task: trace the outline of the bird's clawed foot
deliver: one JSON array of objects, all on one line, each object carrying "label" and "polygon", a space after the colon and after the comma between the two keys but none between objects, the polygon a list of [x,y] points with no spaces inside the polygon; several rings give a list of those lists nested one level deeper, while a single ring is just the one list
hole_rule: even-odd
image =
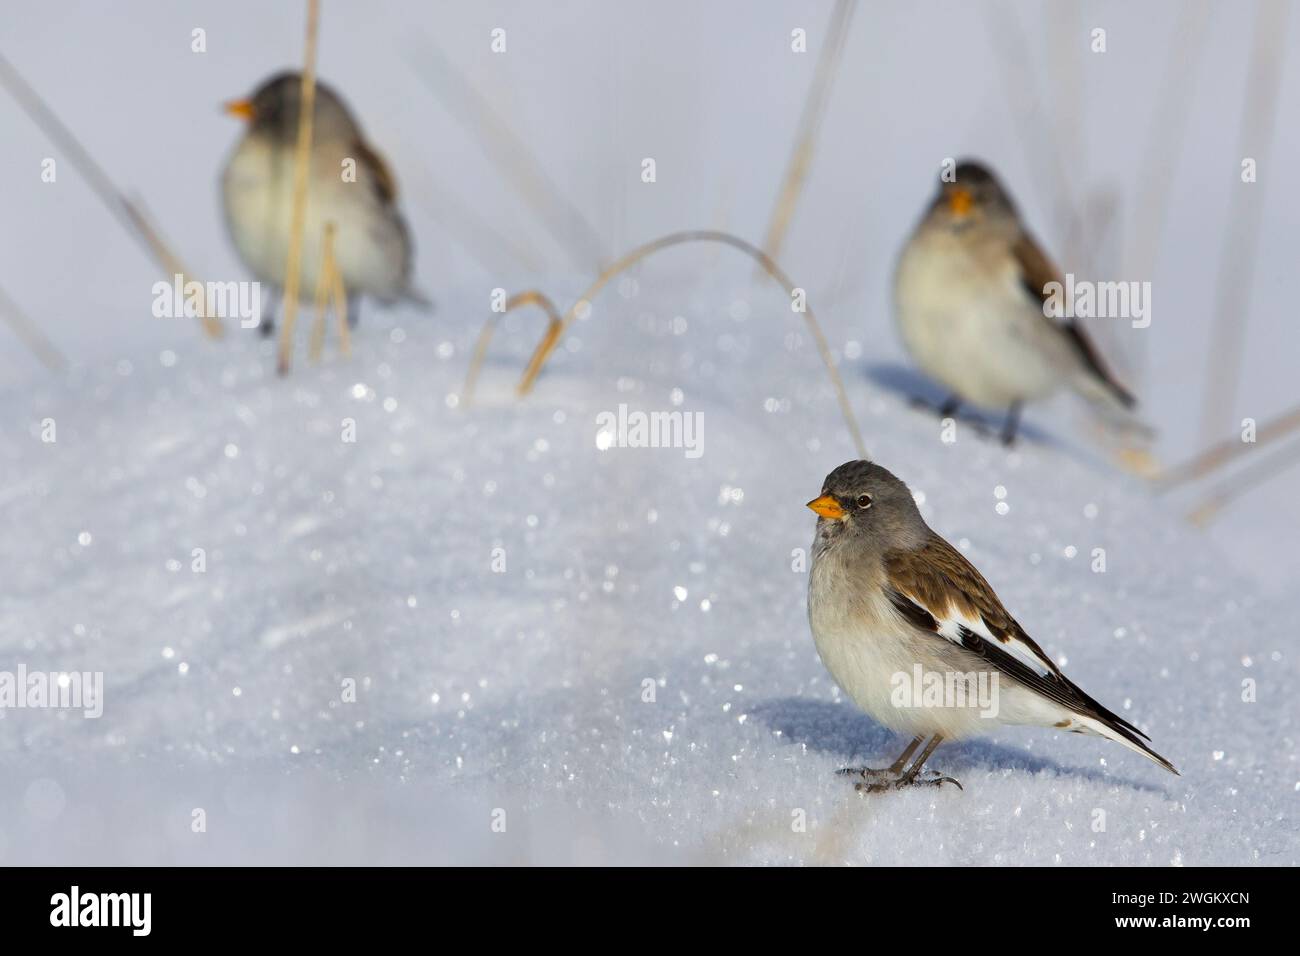
[{"label": "bird's clawed foot", "polygon": [[908,400],[913,407],[926,410],[942,419],[956,416],[962,402],[955,396],[951,396],[940,404],[936,404],[921,396],[913,396]]},{"label": "bird's clawed foot", "polygon": [[882,792],[892,789],[897,789],[904,775],[891,768],[887,769],[863,768],[844,768],[837,771],[838,775],[856,778],[855,789],[860,792]]},{"label": "bird's clawed foot", "polygon": [[[951,419],[970,429],[982,437],[989,438],[995,434],[994,430],[976,414],[969,413],[961,414],[962,402],[956,396],[952,396],[939,405],[920,397],[913,397],[909,400],[912,407],[927,411],[942,420]],[[1002,435],[1005,442],[1005,430]]]},{"label": "bird's clawed foot", "polygon": [[841,775],[860,777],[854,788],[859,793],[876,793],[916,786],[931,786],[940,787],[946,782],[953,783],[958,789],[965,790],[955,778],[942,775],[935,771],[921,771],[922,766],[942,741],[942,735],[935,735],[910,767],[906,767],[909,760],[924,740],[924,736],[915,737],[895,762],[888,769],[856,768],[845,768],[837,772]]},{"label": "bird's clawed foot", "polygon": [[925,410],[937,415],[941,420],[950,419],[961,422],[981,436],[988,438],[996,436],[1004,446],[1010,448],[1015,444],[1018,436],[1022,405],[1020,401],[1013,402],[1009,407],[1001,428],[996,431],[977,416],[969,414],[959,415],[962,403],[954,394],[940,404],[936,404],[922,397],[914,396],[909,401],[913,407]]},{"label": "bird's clawed foot", "polygon": [[1013,402],[1009,409],[999,437],[1003,446],[1009,448],[1015,444],[1019,426],[1019,422],[1022,404],[1021,402]]},{"label": "bird's clawed foot", "polygon": [[855,791],[862,793],[880,793],[912,787],[920,787],[925,786],[940,787],[945,783],[951,783],[961,790],[965,790],[957,779],[932,770],[916,773],[901,773],[888,769],[858,768],[846,768],[837,772],[841,775],[860,778],[855,783]]}]

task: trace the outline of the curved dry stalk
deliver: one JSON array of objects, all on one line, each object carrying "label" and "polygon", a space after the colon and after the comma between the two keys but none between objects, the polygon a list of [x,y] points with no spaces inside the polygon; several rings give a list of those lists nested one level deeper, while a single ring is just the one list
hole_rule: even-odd
[{"label": "curved dry stalk", "polygon": [[1188,521],[1202,528],[1215,518],[1227,506],[1264,482],[1300,462],[1300,440],[1274,455],[1234,475],[1231,481],[1219,487],[1198,506],[1188,514]]},{"label": "curved dry stalk", "polygon": [[1300,406],[1296,406],[1256,428],[1255,442],[1244,442],[1239,439],[1226,439],[1201,452],[1188,461],[1169,470],[1157,479],[1162,492],[1183,483],[1201,478],[1221,466],[1246,453],[1300,428]]},{"label": "curved dry stalk", "polygon": [[497,325],[501,318],[516,308],[532,304],[539,306],[549,318],[547,329],[543,339],[544,344],[558,338],[562,323],[558,311],[550,299],[538,290],[528,290],[510,297],[506,302],[502,312],[493,312],[483,326],[475,346],[462,392],[464,403],[468,406],[472,401],[478,376]]},{"label": "curved dry stalk", "polygon": [[[750,256],[793,297],[797,288],[774,261],[757,247],[729,233],[709,230],[695,230],[670,234],[638,247],[605,269],[568,310],[553,334],[551,328],[535,351],[518,386],[518,393],[521,397],[530,391],[539,373],[565,331],[571,326],[581,305],[589,302],[612,278],[646,257],[665,248],[690,242],[715,242],[730,246]],[[816,345],[836,393],[840,409],[860,457],[866,459],[868,455],[843,383],[836,369],[829,345],[810,307],[804,307],[803,316]]]},{"label": "curved dry stalk", "polygon": [[307,180],[309,171],[315,96],[315,67],[319,17],[319,0],[308,0],[304,67],[301,77],[301,90],[294,167],[293,191],[289,246],[286,261],[286,275],[283,289],[284,313],[279,345],[278,372],[283,375],[288,373],[291,361],[294,327],[297,316],[301,258],[306,209]]}]

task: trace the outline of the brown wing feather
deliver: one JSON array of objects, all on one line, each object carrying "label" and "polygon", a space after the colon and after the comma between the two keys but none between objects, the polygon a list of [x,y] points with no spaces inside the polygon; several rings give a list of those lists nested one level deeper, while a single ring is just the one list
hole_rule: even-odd
[{"label": "brown wing feather", "polygon": [[[1028,232],[1023,232],[1011,249],[1020,272],[1022,286],[1029,295],[1043,305],[1050,298],[1044,290],[1049,283],[1055,282],[1065,286],[1059,271]],[[1073,319],[1066,319],[1056,325],[1066,335],[1071,344],[1085,364],[1115,395],[1125,407],[1133,407],[1135,399],[1113,376],[1101,358],[1100,354],[1080,323]],[[1052,321],[1044,315],[1045,321]]]},{"label": "brown wing feather", "polygon": [[397,185],[396,180],[381,155],[374,151],[363,140],[357,140],[353,147],[361,164],[370,172],[378,194],[386,204],[391,204],[397,199]]},{"label": "brown wing feather", "polygon": [[1107,709],[1067,678],[1003,606],[993,589],[974,566],[942,537],[932,534],[929,540],[918,549],[890,552],[884,559],[889,587],[910,599],[918,602],[932,614],[944,615],[952,609],[969,618],[981,618],[992,635],[1003,645],[1014,639],[1030,651],[1048,670],[1048,676],[1041,676],[1026,667],[1018,658],[963,629],[963,645],[1046,696],[1142,738],[1150,739],[1135,726]]},{"label": "brown wing feather", "polygon": [[1045,303],[1049,296],[1043,291],[1046,285],[1053,282],[1064,284],[1058,269],[1030,234],[1022,231],[1011,250],[1020,272],[1021,282],[1027,292],[1041,303]]},{"label": "brown wing feather", "polygon": [[970,619],[980,618],[999,641],[1005,643],[1013,638],[1022,643],[1055,675],[1062,676],[1058,668],[1007,611],[988,582],[972,564],[942,537],[933,534],[931,539],[919,549],[891,553],[885,560],[889,580],[903,592],[914,597],[934,613],[943,614],[951,609]]}]

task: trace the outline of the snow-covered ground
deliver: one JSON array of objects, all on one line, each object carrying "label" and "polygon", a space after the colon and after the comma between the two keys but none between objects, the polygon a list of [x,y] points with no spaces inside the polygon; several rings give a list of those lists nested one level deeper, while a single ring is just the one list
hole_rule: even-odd
[{"label": "snow-covered ground", "polygon": [[[793,568],[815,522],[803,504],[852,449],[809,340],[777,288],[744,285],[742,267],[694,277],[682,252],[643,269],[639,283],[600,299],[530,399],[516,405],[509,388],[538,323],[525,315],[507,320],[474,407],[457,407],[472,331],[446,337],[413,315],[370,316],[354,356],[275,378],[267,348],[249,332],[229,346],[150,356],[6,398],[2,519],[7,532],[2,659],[38,668],[105,672],[103,718],[13,710],[0,725],[4,861],[730,861],[902,863],[1296,863],[1296,651],[1271,608],[1200,539],[1110,467],[1069,446],[1030,441],[1010,452],[967,431],[945,445],[935,420],[868,382],[864,359],[843,364],[871,452],[924,495],[924,515],[982,568],[1027,628],[1082,686],[1146,729],[1185,775],[1175,779],[1114,744],[1044,731],[1014,730],[941,749],[934,761],[967,788],[863,798],[832,771],[849,763],[890,760],[899,743],[844,701],[819,662],[805,622],[805,574]],[[675,449],[596,448],[597,415],[623,403],[633,410],[682,410],[703,416],[702,456]],[[42,420],[57,422],[57,442],[40,441]],[[1258,702],[1242,702],[1244,679],[1256,680]],[[1093,572],[1093,548],[1106,549],[1106,573]],[[191,832],[193,809],[205,811],[206,833]],[[449,315],[473,315],[469,303],[445,302]]]},{"label": "snow-covered ground", "polygon": [[[321,72],[345,92],[395,166],[418,245],[417,276],[439,302],[434,316],[365,307],[352,354],[275,377],[269,343],[238,329],[214,347],[186,320],[151,317],[158,267],[124,236],[63,156],[55,185],[37,175],[53,146],[11,103],[0,99],[7,228],[0,232],[0,283],[74,361],[55,377],[6,344],[0,386],[0,669],[103,672],[103,715],[0,709],[0,863],[676,862],[1294,864],[1300,861],[1297,654],[1289,606],[1300,505],[1291,476],[1275,480],[1204,535],[1182,520],[1188,500],[1159,498],[1090,449],[1067,402],[1030,410],[1025,442],[1010,452],[965,428],[947,445],[934,418],[913,408],[888,310],[888,270],[944,156],[978,154],[1002,170],[1046,243],[1062,247],[1051,200],[1035,190],[980,4],[945,4],[930,16],[878,4],[858,10],[806,193],[781,260],[825,323],[871,454],[922,494],[925,517],[980,567],[1018,619],[1087,691],[1149,732],[1179,778],[1108,742],[1026,728],[943,747],[931,761],[966,787],[860,798],[834,769],[891,760],[901,745],[843,699],[817,658],[805,618],[803,557],[815,519],[803,505],[854,451],[810,339],[784,294],[731,250],[702,246],[665,251],[604,291],[523,403],[510,390],[542,325],[527,311],[504,320],[472,407],[460,390],[491,289],[538,285],[566,306],[595,268],[543,226],[484,148],[419,78],[432,42],[531,145],[553,182],[591,222],[607,259],[661,233],[698,226],[762,236],[812,71],[826,4],[450,5],[324,5]],[[238,131],[215,107],[302,55],[299,5],[229,2],[198,7],[140,0],[132,9],[89,3],[15,10],[0,45],[118,181],[138,194],[204,279],[246,279],[221,231],[216,174]],[[1236,139],[1252,22],[1235,6],[1213,8],[1183,154],[1170,160],[1171,220],[1153,276],[1133,276],[1103,241],[1105,276],[1155,281],[1151,329],[1100,328],[1107,352],[1132,373],[1167,462],[1194,451],[1217,256],[1240,161]],[[1180,5],[1103,3],[1055,26],[1038,6],[1018,6],[1028,36],[1057,42],[1098,22],[1110,31],[1110,52],[1084,62],[1072,173],[1082,192],[1111,190],[1130,209]],[[1268,188],[1241,394],[1224,420],[1266,419],[1294,401],[1295,342],[1288,283],[1300,216],[1274,163]],[[597,417],[619,409],[699,413],[704,450],[597,448]],[[1295,71],[1284,73],[1274,156],[1300,149]],[[813,55],[790,54],[791,28],[808,28]],[[1051,60],[1027,64],[1051,101]],[[487,49],[495,26],[509,29],[507,55]],[[190,52],[192,28],[207,29],[208,53]],[[639,182],[645,156],[658,159],[658,182]],[[466,213],[493,230],[500,244],[468,228]]]}]

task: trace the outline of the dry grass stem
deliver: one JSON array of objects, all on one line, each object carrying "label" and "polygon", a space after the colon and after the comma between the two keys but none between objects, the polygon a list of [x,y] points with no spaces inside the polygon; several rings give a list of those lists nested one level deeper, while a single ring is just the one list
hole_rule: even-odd
[{"label": "dry grass stem", "polygon": [[1226,439],[1201,452],[1188,461],[1168,470],[1158,478],[1161,490],[1167,490],[1190,481],[1199,479],[1241,456],[1257,449],[1300,428],[1300,406],[1297,406],[1255,428],[1255,442],[1244,442],[1239,437]]},{"label": "dry grass stem", "polygon": [[39,361],[51,371],[60,372],[68,366],[68,361],[58,348],[47,338],[41,330],[4,291],[0,288],[0,316]]},{"label": "dry grass stem", "polygon": [[319,0],[308,0],[304,66],[301,78],[301,90],[294,169],[293,192],[289,245],[283,289],[284,314],[280,337],[277,370],[282,375],[287,374],[291,365],[294,329],[297,315],[303,235],[305,221],[315,95],[315,71],[317,40],[319,23]]},{"label": "dry grass stem", "polygon": [[[509,183],[555,239],[569,254],[574,265],[583,270],[602,265],[605,243],[577,206],[565,197],[526,142],[499,115],[478,89],[458,72],[433,41],[426,39],[409,59],[412,69],[460,123],[481,143],[486,156],[501,167]],[[435,75],[429,76],[431,66]]]},{"label": "dry grass stem", "polygon": [[332,272],[334,271],[333,252],[333,242],[335,231],[334,222],[329,222],[324,228],[320,266],[316,284],[314,304],[315,312],[309,351],[310,360],[314,363],[319,362],[322,354],[326,328],[326,312],[328,301],[333,292]]},{"label": "dry grass stem", "polygon": [[1217,517],[1227,505],[1243,497],[1258,486],[1300,463],[1300,440],[1262,461],[1243,469],[1209,495],[1201,504],[1189,513],[1188,520],[1198,526],[1204,527]]},{"label": "dry grass stem", "polygon": [[[169,280],[173,275],[191,276],[151,222],[140,205],[129,198],[113,184],[105,172],[71,132],[10,63],[0,54],[0,82],[36,124],[68,158],[72,165],[81,172],[87,184],[129,234],[139,242],[167,272]],[[204,330],[210,338],[218,338],[224,333],[220,321],[207,315],[205,297],[200,310]]]},{"label": "dry grass stem", "polygon": [[[1194,69],[1202,60],[1202,51],[1210,10],[1208,0],[1190,0],[1183,4],[1156,109],[1152,116],[1136,184],[1136,205],[1124,265],[1137,280],[1153,280],[1167,219],[1176,161],[1182,155],[1187,121],[1194,98],[1188,94],[1193,85]],[[1145,378],[1149,364],[1149,350],[1144,336],[1138,336],[1135,367],[1139,378]]]},{"label": "dry grass stem", "polygon": [[809,172],[822,120],[838,68],[848,31],[856,5],[856,0],[837,0],[826,33],[812,84],[805,102],[794,147],[763,246],[765,253],[774,259],[779,255]]},{"label": "dry grass stem", "polygon": [[1018,10],[1010,5],[1000,2],[991,6],[985,19],[1001,70],[1004,94],[1015,115],[1016,127],[1035,186],[1041,196],[1055,198],[1053,209],[1059,234],[1069,236],[1078,208],[1074,181],[1067,173],[1061,154],[1059,125],[1037,95],[1042,86],[1032,74],[1026,52],[1035,49],[1022,30]]},{"label": "dry grass stem", "polygon": [[[1220,432],[1225,417],[1234,413],[1249,316],[1254,275],[1265,200],[1265,183],[1275,175],[1265,171],[1255,183],[1234,182],[1227,229],[1222,232],[1223,244],[1216,281],[1214,317],[1207,356],[1206,386],[1201,423],[1202,440],[1208,444]],[[1253,158],[1258,165],[1268,162],[1275,124],[1282,66],[1286,48],[1286,23],[1290,5],[1283,0],[1259,3],[1256,8],[1256,29],[1240,129],[1237,156]]]},{"label": "dry grass stem", "polygon": [[351,355],[349,315],[350,309],[343,277],[337,266],[336,260],[331,254],[330,265],[330,272],[334,294],[335,309],[338,319],[340,346],[340,354],[345,358]]}]

